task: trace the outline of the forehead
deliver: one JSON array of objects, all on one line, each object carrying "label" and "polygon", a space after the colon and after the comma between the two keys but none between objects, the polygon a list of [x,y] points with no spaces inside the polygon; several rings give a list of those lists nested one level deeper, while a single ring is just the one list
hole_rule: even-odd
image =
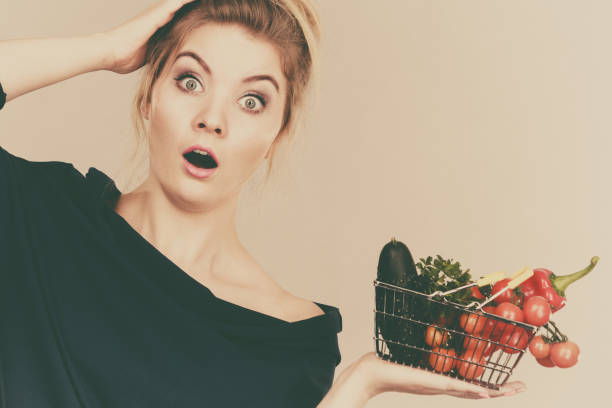
[{"label": "forehead", "polygon": [[[204,59],[212,72],[213,76],[232,76],[240,79],[245,76],[256,74],[267,74],[272,75],[280,81],[284,82],[281,66],[281,61],[279,53],[272,43],[260,37],[254,36],[243,26],[236,24],[207,23],[195,29],[188,34],[182,47],[178,50],[177,54],[183,51],[190,51],[194,52]],[[191,57],[181,57],[178,61],[189,60],[195,63]]]}]

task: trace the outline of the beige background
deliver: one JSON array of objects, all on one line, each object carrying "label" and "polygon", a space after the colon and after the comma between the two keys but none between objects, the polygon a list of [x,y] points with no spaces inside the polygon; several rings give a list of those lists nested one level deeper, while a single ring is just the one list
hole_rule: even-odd
[{"label": "beige background", "polygon": [[[380,249],[393,235],[407,244],[416,258],[438,254],[458,260],[477,276],[500,269],[513,272],[523,266],[547,267],[561,275],[582,268],[594,254],[602,258],[594,273],[568,290],[569,305],[553,318],[581,348],[580,364],[570,369],[544,369],[526,354],[511,378],[526,381],[527,393],[485,402],[389,393],[374,398],[367,407],[401,407],[420,404],[443,407],[535,405],[565,407],[608,399],[611,327],[606,311],[610,309],[612,226],[610,97],[612,89],[610,48],[612,3],[607,1],[495,1],[319,0],[324,36],[321,100],[286,167],[285,176],[259,198],[246,194],[240,212],[240,234],[259,262],[293,293],[341,308],[344,327],[339,339],[343,358],[337,373],[362,354],[373,349],[373,281]],[[128,109],[138,73],[123,75],[95,71],[22,96],[8,103],[0,115],[0,143],[11,152],[31,160],[59,160],[73,163],[83,174],[93,165],[115,178],[131,137]],[[4,2],[0,19],[0,38],[83,34],[111,28],[146,8],[150,0],[58,1]]]}]

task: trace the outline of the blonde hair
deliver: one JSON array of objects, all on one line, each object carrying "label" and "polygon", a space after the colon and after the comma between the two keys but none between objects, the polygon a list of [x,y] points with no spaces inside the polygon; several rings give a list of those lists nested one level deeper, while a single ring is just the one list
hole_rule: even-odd
[{"label": "blonde hair", "polygon": [[[314,102],[318,99],[319,71],[319,60],[318,47],[320,39],[319,18],[310,0],[200,0],[187,4],[177,11],[171,21],[159,29],[148,41],[145,58],[145,66],[133,101],[131,114],[136,137],[136,146],[125,164],[131,164],[136,167],[144,159],[148,159],[148,140],[144,124],[143,109],[151,103],[152,89],[168,61],[173,61],[189,34],[195,29],[207,23],[238,24],[247,29],[251,34],[269,42],[277,49],[281,60],[281,69],[287,81],[287,92],[281,129],[271,147],[264,184],[268,182],[269,177],[272,172],[275,153],[280,143],[293,139],[303,124],[304,112],[309,102]],[[137,174],[132,171],[128,181],[133,182]],[[145,150],[138,160],[134,160],[139,150]],[[124,190],[132,188],[131,183],[127,182]],[[146,168],[141,167],[141,172],[146,173]]]}]

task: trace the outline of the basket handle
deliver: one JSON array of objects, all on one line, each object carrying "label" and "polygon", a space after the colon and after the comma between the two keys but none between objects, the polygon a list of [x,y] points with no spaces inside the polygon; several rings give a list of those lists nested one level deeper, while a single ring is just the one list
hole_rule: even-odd
[{"label": "basket handle", "polygon": [[533,268],[525,267],[520,270],[511,276],[511,279],[508,283],[506,287],[489,298],[488,298],[483,302],[479,304],[471,304],[467,306],[477,305],[477,309],[482,309],[485,305],[489,303],[506,291],[510,289],[513,289],[522,283],[526,280],[533,276]]},{"label": "basket handle", "polygon": [[519,271],[512,276],[510,283],[509,281],[507,287],[513,289],[528,279],[533,276],[534,273],[532,269],[527,267],[525,267]]},{"label": "basket handle", "polygon": [[480,287],[490,284],[494,284],[499,281],[505,278],[505,272],[501,271],[499,272],[492,273],[481,277],[476,283],[477,286]]}]

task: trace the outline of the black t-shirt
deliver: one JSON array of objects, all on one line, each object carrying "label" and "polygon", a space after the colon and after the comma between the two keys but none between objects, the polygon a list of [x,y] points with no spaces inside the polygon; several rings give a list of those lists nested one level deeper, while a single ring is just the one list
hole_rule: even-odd
[{"label": "black t-shirt", "polygon": [[219,299],[207,288],[192,278],[141,236],[113,209],[120,193],[112,179],[92,166],[85,177],[69,163],[57,161],[35,162],[13,155],[0,146],[0,404],[5,408],[138,407],[315,407],[331,387],[336,367],[340,361],[337,333],[342,329],[341,315],[336,307],[317,303],[326,314],[291,323]]}]

